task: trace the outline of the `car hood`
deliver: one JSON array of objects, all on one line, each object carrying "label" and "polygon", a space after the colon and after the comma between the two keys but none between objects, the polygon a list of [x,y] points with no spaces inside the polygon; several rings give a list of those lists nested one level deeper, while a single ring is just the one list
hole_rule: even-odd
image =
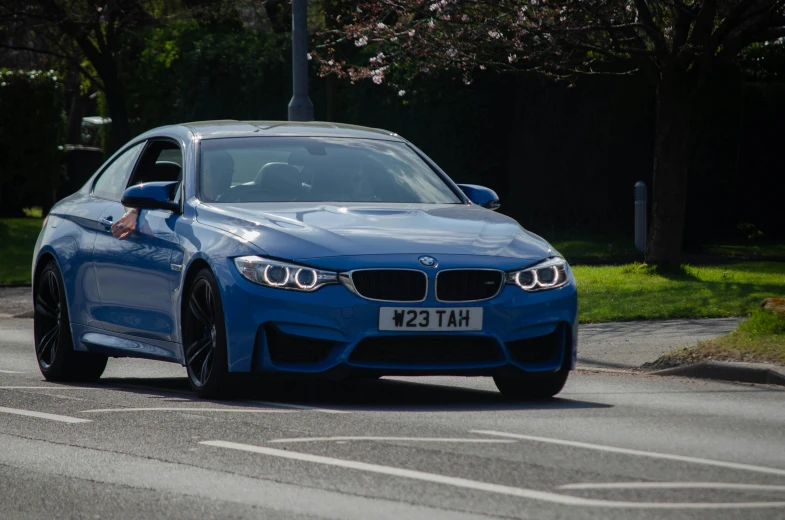
[{"label": "car hood", "polygon": [[261,249],[269,256],[281,259],[299,260],[339,256],[408,254],[442,254],[499,256],[534,261],[557,254],[545,240],[525,230],[513,219],[477,206],[450,204],[445,205],[423,204],[404,205],[400,204],[376,205],[358,204],[332,205],[321,203],[274,203],[204,204],[196,206],[197,219],[200,223],[218,228],[247,240]]}]

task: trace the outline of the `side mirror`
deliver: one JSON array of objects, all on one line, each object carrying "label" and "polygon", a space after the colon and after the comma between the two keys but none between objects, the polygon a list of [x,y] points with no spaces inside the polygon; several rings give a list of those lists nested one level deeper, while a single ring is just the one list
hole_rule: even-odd
[{"label": "side mirror", "polygon": [[499,196],[492,190],[483,186],[466,184],[458,184],[459,187],[469,199],[472,203],[494,211],[500,207]]},{"label": "side mirror", "polygon": [[169,182],[151,182],[139,184],[126,189],[121,198],[121,203],[126,207],[141,209],[157,209],[168,210],[176,213],[180,213],[180,205],[172,200],[180,181],[171,181]]}]

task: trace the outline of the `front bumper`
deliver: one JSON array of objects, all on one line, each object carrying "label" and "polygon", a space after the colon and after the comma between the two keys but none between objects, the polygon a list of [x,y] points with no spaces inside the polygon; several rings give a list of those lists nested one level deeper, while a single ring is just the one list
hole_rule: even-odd
[{"label": "front bumper", "polygon": [[[515,286],[505,286],[497,297],[483,302],[449,304],[436,301],[431,291],[425,301],[417,303],[387,303],[371,301],[355,295],[342,285],[331,285],[312,293],[306,293],[263,287],[247,281],[231,266],[221,278],[223,306],[226,322],[229,370],[233,372],[252,372],[323,375],[362,372],[381,375],[420,374],[492,375],[508,371],[549,372],[567,366],[574,368],[577,349],[577,297],[574,276],[569,272],[569,283],[560,289],[528,293]],[[483,307],[483,327],[481,331],[454,332],[378,331],[379,307]],[[431,283],[438,270],[425,270]]]}]

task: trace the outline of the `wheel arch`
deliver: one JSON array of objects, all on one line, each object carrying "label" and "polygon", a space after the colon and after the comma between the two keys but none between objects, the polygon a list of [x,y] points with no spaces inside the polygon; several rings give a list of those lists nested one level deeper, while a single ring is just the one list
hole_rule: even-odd
[{"label": "wheel arch", "polygon": [[55,255],[52,251],[46,250],[38,255],[33,273],[32,284],[32,294],[34,299],[36,292],[39,278],[45,266],[52,260],[57,266],[60,269],[59,263]]},{"label": "wheel arch", "polygon": [[72,315],[71,310],[71,302],[70,298],[69,287],[64,275],[60,260],[54,249],[47,248],[40,252],[36,260],[31,286],[31,296],[33,300],[33,305],[35,306],[36,291],[38,288],[38,283],[41,273],[51,260],[57,268],[63,286],[64,296],[64,301],[70,319]]},{"label": "wheel arch", "polygon": [[194,259],[188,266],[183,282],[180,301],[180,312],[179,321],[181,329],[181,342],[182,340],[182,329],[184,325],[184,321],[186,312],[187,298],[191,283],[196,276],[202,269],[206,268],[215,274],[210,264],[205,258],[200,257]]}]

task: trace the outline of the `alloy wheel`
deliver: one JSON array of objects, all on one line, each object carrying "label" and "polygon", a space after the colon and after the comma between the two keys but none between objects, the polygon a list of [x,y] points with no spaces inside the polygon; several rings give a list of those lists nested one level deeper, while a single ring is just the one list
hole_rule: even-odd
[{"label": "alloy wheel", "polygon": [[39,362],[44,369],[49,368],[55,360],[61,333],[61,305],[62,300],[56,275],[53,270],[47,268],[38,284],[35,305],[36,324],[39,340],[36,345],[36,352]]},{"label": "alloy wheel", "polygon": [[188,305],[188,317],[189,331],[188,342],[185,353],[189,376],[196,387],[202,387],[207,383],[213,367],[217,345],[216,313],[214,296],[210,285],[206,279],[199,279],[194,286],[190,294]]}]

